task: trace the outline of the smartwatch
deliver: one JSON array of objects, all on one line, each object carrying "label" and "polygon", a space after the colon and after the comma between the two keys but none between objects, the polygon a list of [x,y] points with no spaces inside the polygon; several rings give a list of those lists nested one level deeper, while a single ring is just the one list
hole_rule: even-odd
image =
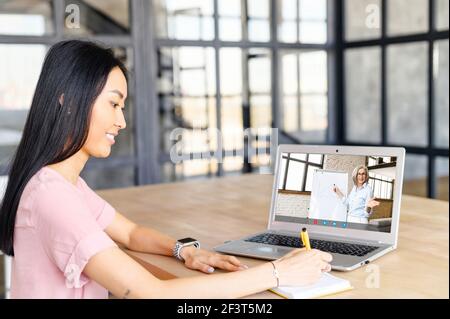
[{"label": "smartwatch", "polygon": [[200,243],[196,239],[187,237],[189,238],[178,239],[173,249],[173,256],[179,260],[182,261],[184,261],[180,254],[182,248],[190,246],[193,246],[197,248],[200,248]]}]

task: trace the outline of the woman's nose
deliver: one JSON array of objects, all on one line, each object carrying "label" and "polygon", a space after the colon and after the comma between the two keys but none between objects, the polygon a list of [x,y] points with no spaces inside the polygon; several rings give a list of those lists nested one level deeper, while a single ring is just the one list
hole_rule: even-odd
[{"label": "woman's nose", "polygon": [[117,114],[116,122],[116,126],[120,127],[120,129],[125,129],[126,127],[126,121],[122,110],[120,110],[118,116]]}]

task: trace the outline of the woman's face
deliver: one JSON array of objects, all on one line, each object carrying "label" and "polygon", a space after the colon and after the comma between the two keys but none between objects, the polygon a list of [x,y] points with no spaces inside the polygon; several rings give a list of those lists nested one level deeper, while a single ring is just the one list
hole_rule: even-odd
[{"label": "woman's face", "polygon": [[124,75],[120,68],[116,67],[109,74],[104,88],[96,100],[93,106],[91,117],[89,132],[87,140],[82,149],[90,156],[102,158],[110,156],[111,151],[111,146],[115,143],[115,139],[121,129],[126,128],[126,123],[123,112],[124,104],[127,94],[127,83]]},{"label": "woman's face", "polygon": [[357,179],[358,185],[363,185],[365,182],[367,178],[366,171],[366,170],[362,168],[358,171],[357,175]]}]

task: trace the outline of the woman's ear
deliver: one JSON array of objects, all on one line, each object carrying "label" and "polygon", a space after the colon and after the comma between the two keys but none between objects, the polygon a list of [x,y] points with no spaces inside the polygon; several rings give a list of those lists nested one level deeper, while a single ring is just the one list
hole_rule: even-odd
[{"label": "woman's ear", "polygon": [[[64,93],[62,94],[61,95],[59,99],[59,103],[60,107],[62,107],[64,103]],[[71,109],[72,108],[68,107],[67,115],[68,113],[70,116],[71,112]]]},{"label": "woman's ear", "polygon": [[64,102],[64,93],[62,94],[61,95],[59,99],[59,103],[61,107],[62,106]]}]

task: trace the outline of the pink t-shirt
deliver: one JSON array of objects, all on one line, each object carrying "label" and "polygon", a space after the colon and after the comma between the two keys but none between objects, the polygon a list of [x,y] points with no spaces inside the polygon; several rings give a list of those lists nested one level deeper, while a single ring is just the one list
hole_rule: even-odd
[{"label": "pink t-shirt", "polygon": [[108,298],[108,291],[94,281],[85,276],[82,272],[89,259],[96,254],[106,249],[117,246],[103,230],[113,221],[115,214],[114,208],[101,198],[87,186],[86,182],[80,177],[76,186],[72,184],[56,171],[47,167],[40,169],[30,180],[23,191],[19,204],[16,217],[14,239],[14,255],[12,268],[11,293],[11,298]]}]

